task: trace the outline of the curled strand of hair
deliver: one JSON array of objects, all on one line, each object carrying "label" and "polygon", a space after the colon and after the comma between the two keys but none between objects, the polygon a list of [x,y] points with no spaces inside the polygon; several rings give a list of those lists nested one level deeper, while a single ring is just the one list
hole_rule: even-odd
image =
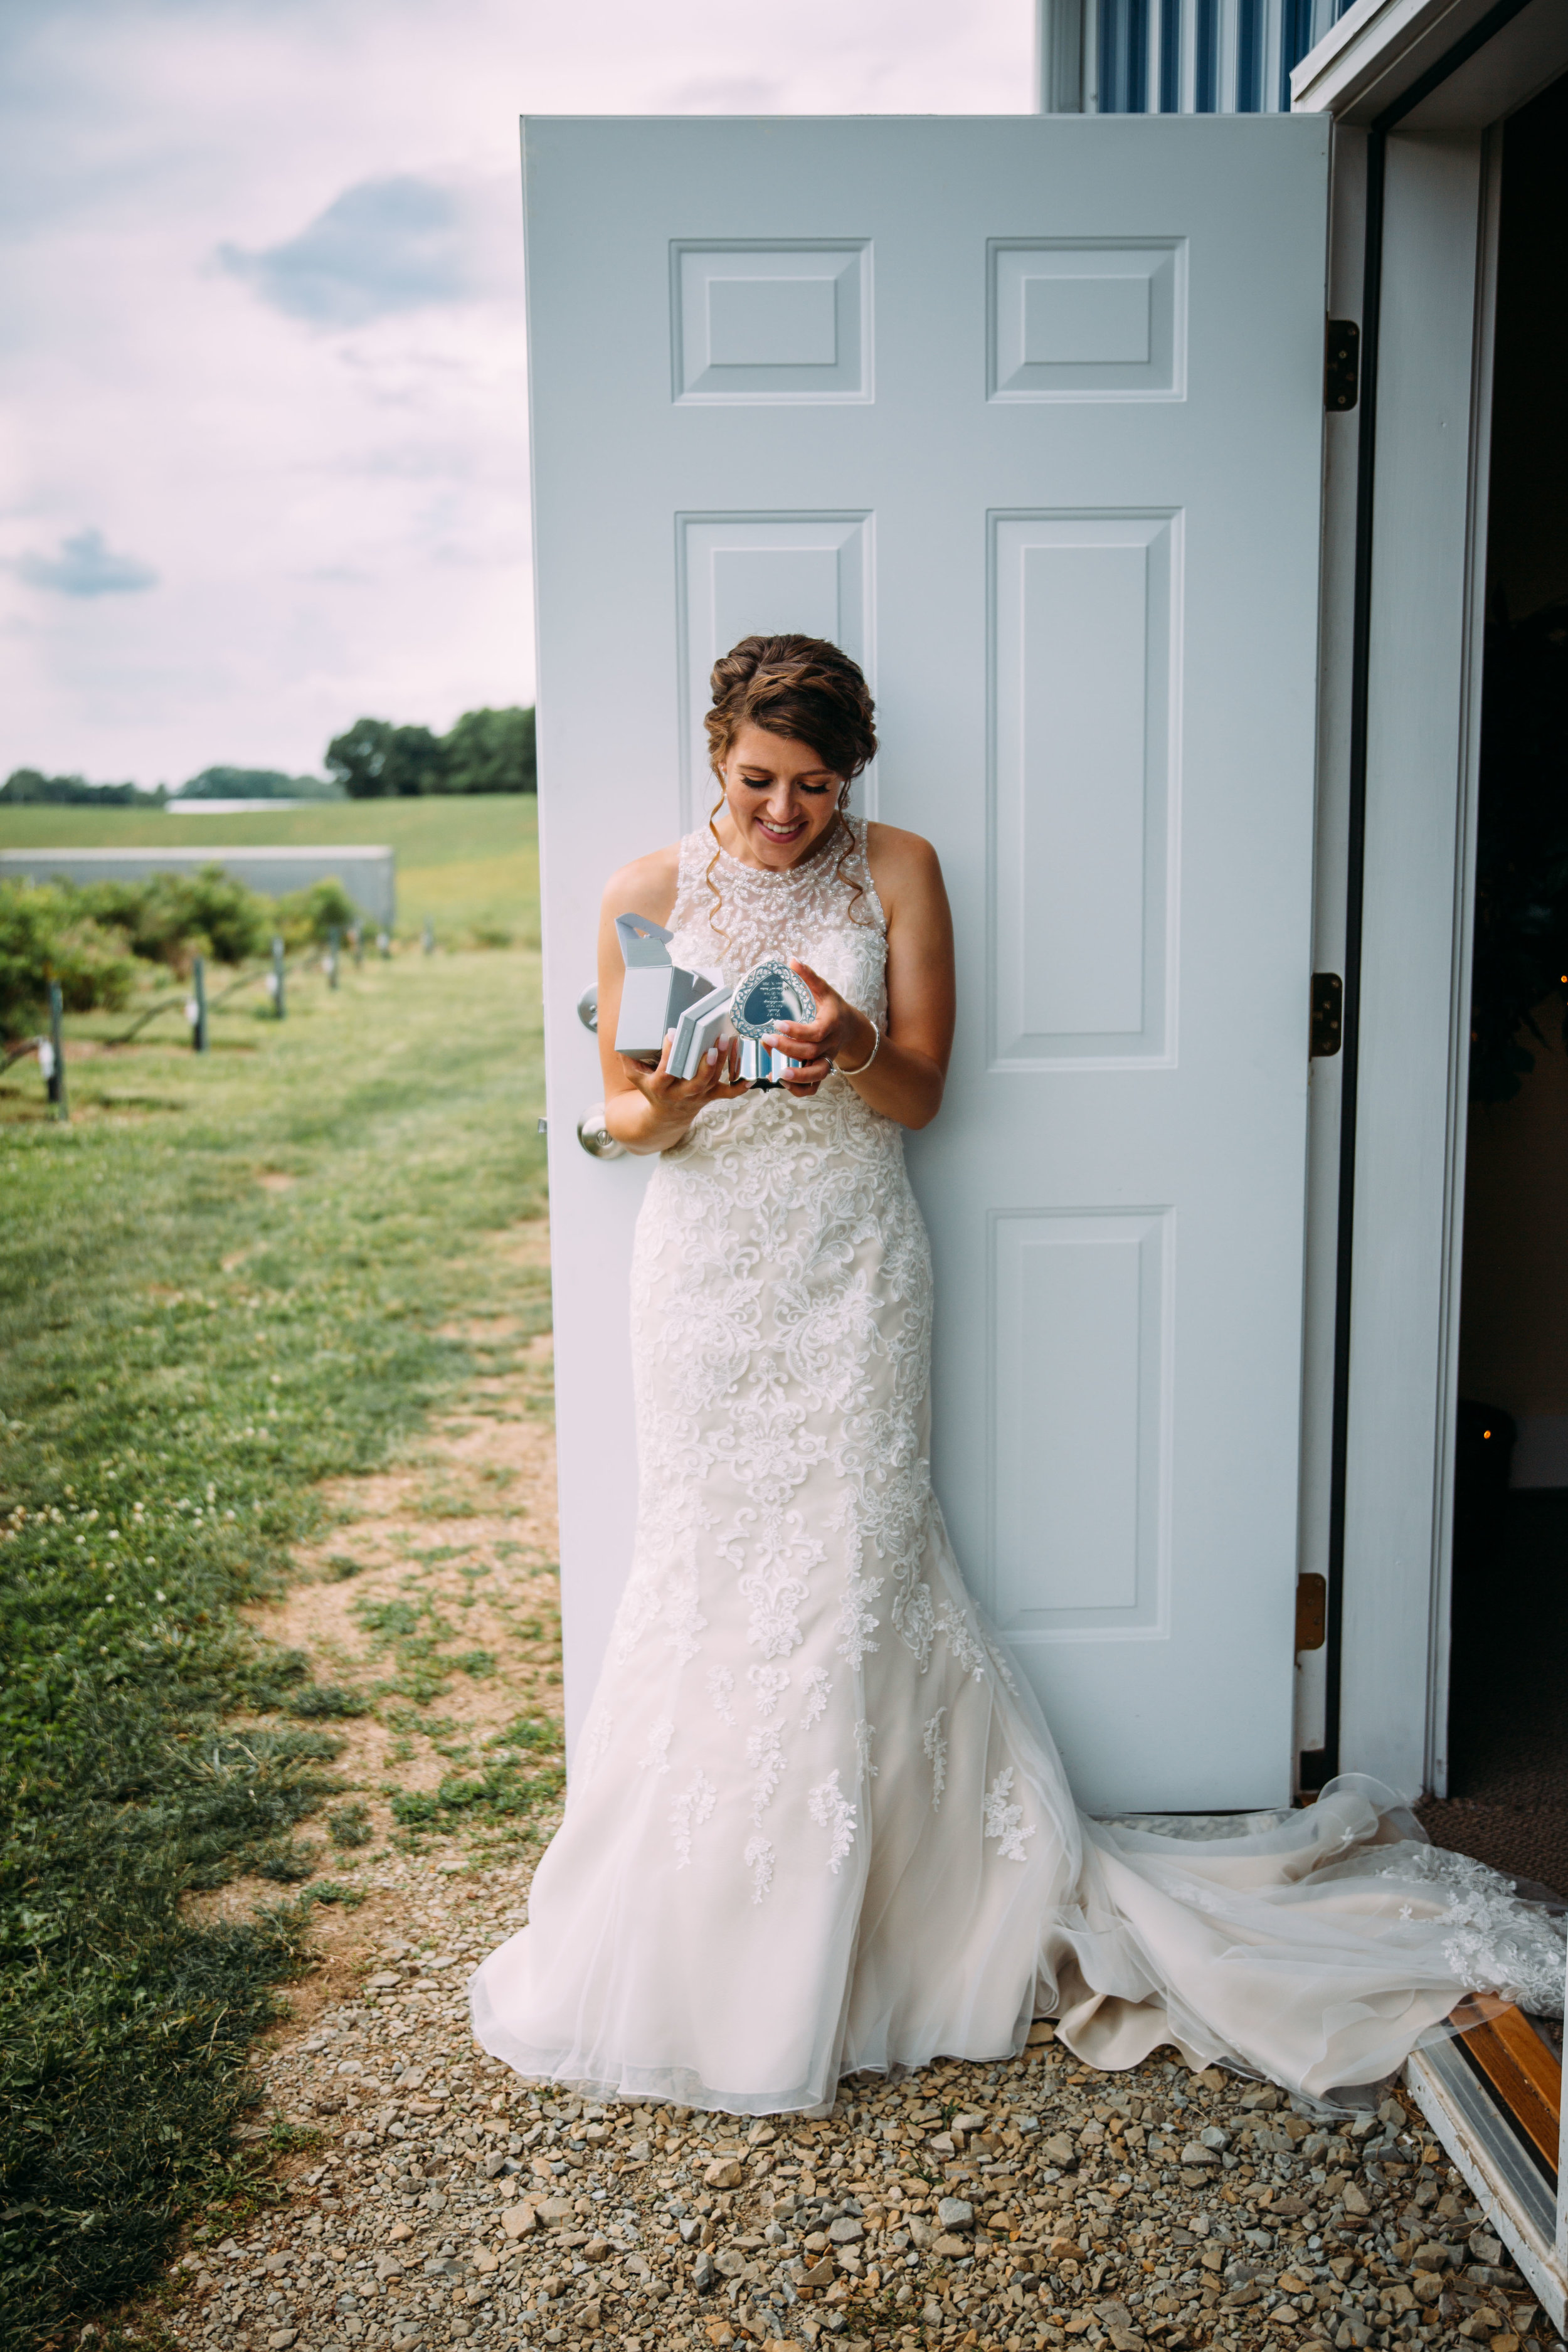
[{"label": "curled strand of hair", "polygon": [[722,850],[715,821],[720,810],[725,803],[725,791],[721,778],[719,794],[708,821],[708,827],[715,845],[713,853],[705,870],[704,881],[715,903],[710,916],[710,928],[728,944],[728,934],[720,919],[723,910],[723,899],[714,877]]},{"label": "curled strand of hair", "polygon": [[850,893],[847,918],[852,922],[874,929],[876,925],[868,913],[863,917],[857,910],[866,898],[864,887],[856,874],[845,870],[857,847],[857,837],[846,808],[848,793],[847,784],[840,797],[837,813],[837,824],[845,835],[845,842],[836,864],[836,877],[844,882]]}]

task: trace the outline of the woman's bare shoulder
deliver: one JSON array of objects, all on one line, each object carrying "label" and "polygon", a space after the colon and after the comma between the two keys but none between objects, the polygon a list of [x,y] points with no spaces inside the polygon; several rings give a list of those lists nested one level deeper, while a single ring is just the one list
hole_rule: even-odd
[{"label": "woman's bare shoulder", "polygon": [[606,914],[635,913],[664,925],[673,908],[678,887],[680,845],[678,841],[635,859],[615,871],[605,888],[604,904]]},{"label": "woman's bare shoulder", "polygon": [[867,856],[879,895],[886,896],[900,887],[929,888],[933,883],[940,884],[941,871],[937,852],[930,842],[918,834],[879,822],[870,822],[867,829]]}]

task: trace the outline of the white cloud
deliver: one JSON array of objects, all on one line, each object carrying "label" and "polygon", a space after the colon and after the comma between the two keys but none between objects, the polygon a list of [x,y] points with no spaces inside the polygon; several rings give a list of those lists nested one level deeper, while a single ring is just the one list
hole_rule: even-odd
[{"label": "white cloud", "polygon": [[[311,771],[328,738],[366,713],[444,726],[466,706],[529,698],[532,681],[517,116],[523,112],[1018,110],[1026,106],[1032,0],[795,0],[786,43],[773,15],[720,0],[673,0],[658,11],[617,0],[55,0],[49,10],[0,10],[0,191],[11,247],[0,327],[5,413],[0,461],[0,631],[8,677],[0,763],[157,781],[223,762]],[[154,593],[81,593],[37,570],[99,565],[157,575]]]}]

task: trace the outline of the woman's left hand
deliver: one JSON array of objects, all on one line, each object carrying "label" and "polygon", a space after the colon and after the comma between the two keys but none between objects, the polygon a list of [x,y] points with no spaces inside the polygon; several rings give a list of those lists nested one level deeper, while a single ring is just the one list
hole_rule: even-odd
[{"label": "woman's left hand", "polygon": [[798,959],[790,959],[790,968],[806,982],[816,1003],[816,1017],[810,1023],[780,1023],[764,1041],[773,1051],[787,1055],[801,1066],[781,1082],[793,1095],[814,1095],[840,1055],[854,1068],[868,1061],[877,1039],[873,1025],[867,1016],[847,1003],[822,977]]}]

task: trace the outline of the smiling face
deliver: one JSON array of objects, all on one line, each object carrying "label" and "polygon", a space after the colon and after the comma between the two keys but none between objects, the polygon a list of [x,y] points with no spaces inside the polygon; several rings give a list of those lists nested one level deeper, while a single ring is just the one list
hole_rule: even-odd
[{"label": "smiling face", "polygon": [[820,754],[805,742],[746,724],[738,729],[720,772],[725,803],[714,824],[724,849],[742,862],[776,870],[791,868],[808,856],[835,822],[842,780],[825,766]]}]

